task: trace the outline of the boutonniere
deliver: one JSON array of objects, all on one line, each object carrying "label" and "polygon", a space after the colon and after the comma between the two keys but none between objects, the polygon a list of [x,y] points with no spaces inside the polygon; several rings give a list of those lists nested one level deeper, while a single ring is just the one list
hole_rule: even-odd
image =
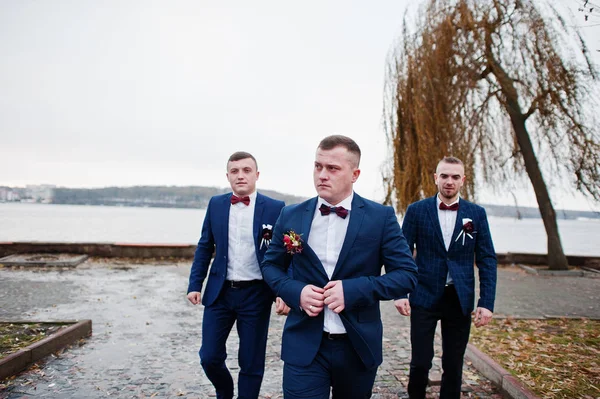
[{"label": "boutonniere", "polygon": [[465,237],[467,236],[472,239],[473,239],[473,235],[472,237],[471,233],[476,233],[476,231],[474,231],[474,226],[472,220],[469,218],[463,218],[462,221],[463,224],[461,232],[460,232],[455,241],[456,242],[462,235],[462,244],[464,247],[465,241]]},{"label": "boutonniere", "polygon": [[292,230],[291,229],[288,233],[284,233],[283,238],[283,242],[288,254],[292,255],[296,254],[301,253],[303,249],[301,236]]},{"label": "boutonniere", "polygon": [[269,224],[263,224],[262,227],[262,237],[259,249],[262,249],[263,244],[264,245],[265,245],[267,249],[272,239],[273,231],[273,226]]}]

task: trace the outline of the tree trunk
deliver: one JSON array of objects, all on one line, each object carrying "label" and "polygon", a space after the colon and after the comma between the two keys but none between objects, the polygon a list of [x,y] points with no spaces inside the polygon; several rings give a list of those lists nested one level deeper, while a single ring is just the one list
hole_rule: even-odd
[{"label": "tree trunk", "polygon": [[548,266],[550,270],[568,270],[568,263],[561,242],[555,212],[533,148],[530,137],[526,129],[525,120],[522,116],[516,120],[511,116],[511,120],[516,137],[524,160],[525,168],[533,186],[536,197],[547,235]]},{"label": "tree trunk", "polygon": [[555,212],[534,151],[532,143],[525,124],[527,118],[523,113],[519,104],[519,97],[512,80],[494,58],[491,51],[488,51],[488,60],[491,70],[500,85],[504,101],[501,101],[509,115],[524,162],[526,171],[533,186],[543,222],[547,233],[547,239],[548,265],[550,270],[568,270],[568,263],[562,247]]}]

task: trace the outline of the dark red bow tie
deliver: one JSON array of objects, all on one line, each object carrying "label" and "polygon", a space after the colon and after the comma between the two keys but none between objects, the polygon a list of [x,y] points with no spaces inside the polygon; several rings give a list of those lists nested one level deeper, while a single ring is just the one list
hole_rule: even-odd
[{"label": "dark red bow tie", "polygon": [[439,209],[442,210],[457,211],[459,207],[459,203],[457,202],[453,204],[448,206],[444,202],[440,202]]},{"label": "dark red bow tie", "polygon": [[322,204],[319,209],[319,212],[320,210],[322,216],[328,215],[333,212],[338,216],[344,219],[346,218],[348,214],[348,210],[340,206],[338,207],[330,207],[325,204]]},{"label": "dark red bow tie", "polygon": [[240,197],[233,195],[232,194],[231,200],[231,204],[236,204],[240,202],[244,203],[247,207],[250,203],[250,197],[248,196]]}]

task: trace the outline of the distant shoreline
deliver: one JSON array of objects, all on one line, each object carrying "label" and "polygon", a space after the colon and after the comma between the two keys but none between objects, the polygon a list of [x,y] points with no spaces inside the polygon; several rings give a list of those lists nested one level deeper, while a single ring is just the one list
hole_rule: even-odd
[{"label": "distant shoreline", "polygon": [[[86,202],[53,202],[45,201],[41,202],[29,201],[0,201],[0,204],[17,204],[60,205],[95,206],[143,208],[191,209],[206,210],[208,201],[202,204],[196,203],[181,203],[153,202],[146,200],[127,201],[115,199],[113,200]],[[481,204],[486,210],[488,216],[521,219],[541,219],[539,209],[532,207],[517,207],[509,205],[501,205]],[[600,220],[600,212],[556,209],[556,213],[559,220]],[[288,201],[291,196],[287,196],[286,204],[291,204],[300,202],[301,201],[292,202]],[[301,197],[292,197],[296,199]]]}]

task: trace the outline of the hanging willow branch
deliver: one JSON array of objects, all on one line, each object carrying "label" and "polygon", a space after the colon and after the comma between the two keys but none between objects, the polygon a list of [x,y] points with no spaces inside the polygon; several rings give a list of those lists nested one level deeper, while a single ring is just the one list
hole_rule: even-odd
[{"label": "hanging willow branch", "polygon": [[[567,25],[556,11],[547,7],[544,15],[528,0],[431,0],[419,13],[414,30],[404,29],[402,38],[388,64],[388,78],[384,114],[386,132],[392,155],[390,173],[384,180],[388,186],[388,203],[395,199],[398,211],[403,212],[410,203],[436,193],[432,175],[439,160],[445,155],[452,155],[464,160],[469,183],[462,194],[468,198],[475,195],[476,172],[488,184],[499,185],[527,172],[538,195],[540,181],[545,185],[540,172],[539,181],[532,178],[532,161],[550,172],[545,178],[563,185],[567,179],[576,189],[596,200],[600,200],[600,142],[594,106],[597,102],[596,73],[579,33],[568,31]],[[524,158],[524,139],[531,142],[533,159]],[[541,190],[537,202],[545,202]]]}]

